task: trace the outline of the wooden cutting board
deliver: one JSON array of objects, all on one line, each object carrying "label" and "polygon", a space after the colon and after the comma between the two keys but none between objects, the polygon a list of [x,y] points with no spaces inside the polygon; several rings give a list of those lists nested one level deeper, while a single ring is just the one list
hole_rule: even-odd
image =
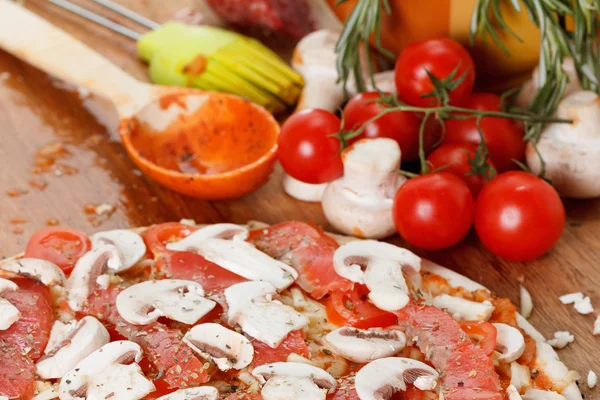
[{"label": "wooden cutting board", "polygon": [[[327,227],[327,223],[318,204],[303,203],[290,198],[280,189],[281,169],[277,169],[266,186],[245,198],[230,201],[208,202],[182,196],[159,186],[137,170],[120,145],[84,107],[77,93],[0,50],[0,258],[23,250],[30,235],[36,230],[49,224],[59,223],[89,232],[150,224],[189,218],[201,223],[233,222],[242,223],[252,219],[273,223],[289,220],[313,221]],[[575,335],[575,342],[559,352],[568,365],[585,377],[591,368],[600,373],[600,338],[591,334],[595,315],[578,315],[571,306],[561,305],[557,296],[579,290],[592,297],[592,303],[600,308],[600,201],[567,201],[568,225],[561,240],[555,249],[537,261],[525,264],[505,262],[485,251],[472,233],[462,244],[444,251],[429,253],[415,251],[482,283],[500,295],[508,297],[518,305],[520,282],[532,293],[535,306],[531,322],[549,338],[555,331],[568,330]],[[42,0],[30,0],[27,6],[86,43],[137,78],[147,80],[144,64],[137,60],[133,42],[71,15]],[[590,391],[583,382],[582,389],[587,398],[600,398],[600,389]],[[393,242],[403,244],[398,237]]]}]

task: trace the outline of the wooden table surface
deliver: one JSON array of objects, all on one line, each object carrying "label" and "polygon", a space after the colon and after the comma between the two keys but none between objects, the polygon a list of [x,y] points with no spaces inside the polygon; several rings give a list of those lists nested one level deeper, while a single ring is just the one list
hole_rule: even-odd
[{"label": "wooden table surface", "polygon": [[[240,224],[252,219],[273,223],[289,220],[313,221],[328,227],[319,205],[296,201],[284,194],[280,186],[281,172],[279,167],[265,187],[250,195],[237,200],[209,202],[183,196],[161,187],[140,173],[128,158],[122,147],[86,109],[77,94],[39,71],[0,51],[0,258],[23,250],[30,235],[36,230],[49,224],[58,223],[88,232],[144,225],[190,217],[200,223],[234,222]],[[432,253],[417,252],[466,275],[518,304],[520,281],[531,292],[535,306],[531,321],[547,337],[560,330],[567,330],[575,334],[575,342],[558,352],[568,365],[585,377],[591,368],[600,373],[600,338],[591,335],[595,314],[585,316],[576,313],[572,307],[560,304],[557,296],[579,290],[590,296],[594,305],[600,305],[600,201],[566,201],[568,225],[557,247],[537,261],[525,264],[506,262],[485,251],[472,234],[460,245],[444,251]],[[28,7],[74,35],[141,80],[147,79],[144,65],[137,60],[133,42],[71,15],[42,0],[27,1]],[[586,398],[600,398],[600,390],[591,391],[582,383]],[[104,213],[97,215],[93,208],[99,205],[107,205]]]}]

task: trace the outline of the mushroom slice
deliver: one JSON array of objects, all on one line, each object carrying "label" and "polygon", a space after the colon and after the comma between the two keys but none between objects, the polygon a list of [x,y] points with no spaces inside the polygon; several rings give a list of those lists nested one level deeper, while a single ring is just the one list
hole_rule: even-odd
[{"label": "mushroom slice", "polygon": [[254,354],[254,348],[248,339],[244,336],[236,332],[214,323],[206,323],[195,326],[185,334],[183,341],[203,358],[212,362],[222,371],[227,371],[231,369],[241,369],[246,367],[252,362]]},{"label": "mushroom slice", "polygon": [[102,275],[116,273],[122,269],[122,261],[121,254],[115,246],[106,244],[97,247],[88,252],[78,260],[71,274],[67,283],[68,289],[68,303],[72,310],[77,311],[81,311],[82,307],[87,301],[88,297],[94,290],[99,282],[107,283],[108,279]]},{"label": "mushroom slice", "polygon": [[63,286],[66,280],[66,277],[64,273],[58,266],[51,262],[45,260],[33,258],[22,258],[18,259],[15,259],[0,265],[0,269],[15,274],[40,282],[49,287],[58,285]]},{"label": "mushroom slice", "polygon": [[393,394],[399,391],[405,391],[408,384],[413,384],[418,388],[422,390],[432,390],[437,386],[437,382],[439,375],[436,370],[422,362],[408,358],[392,357],[375,360],[364,367],[356,374],[355,383],[357,393],[361,400],[385,400],[390,399]]},{"label": "mushroom slice", "polygon": [[365,284],[370,291],[369,298],[378,308],[387,311],[396,311],[405,307],[409,300],[409,290],[404,276],[404,272],[412,278],[417,278],[421,267],[421,259],[410,251],[387,243],[370,240],[350,242],[339,247],[334,254],[334,267],[338,275],[357,283]]},{"label": "mushroom slice", "polygon": [[273,299],[273,296],[277,294],[276,288],[268,282],[243,282],[230,287],[224,292],[228,308],[227,312],[228,324],[232,326],[239,325],[244,332],[249,335],[273,348],[277,348],[290,332],[300,329],[308,325],[309,321],[307,317],[299,313],[293,308]]},{"label": "mushroom slice", "polygon": [[459,297],[443,294],[433,298],[432,302],[435,307],[444,310],[453,315],[454,318],[458,320],[475,321],[486,321],[491,317],[494,307],[489,301],[479,302],[470,301]]},{"label": "mushroom slice", "polygon": [[[36,395],[34,396],[32,400],[51,400],[59,398],[58,387],[58,383],[51,384],[47,382],[35,381],[35,391]],[[3,398],[0,396],[0,400]]]},{"label": "mushroom slice", "polygon": [[531,372],[529,368],[516,362],[512,362],[510,365],[510,378],[511,376],[510,384],[520,391],[531,386]]},{"label": "mushroom slice", "polygon": [[59,320],[54,321],[50,334],[48,342],[44,351],[44,354],[48,354],[51,350],[61,344],[64,338],[68,337],[70,333],[74,331],[77,326],[79,321],[73,319],[65,323]]},{"label": "mushroom slice", "polygon": [[170,279],[142,282],[129,287],[117,295],[116,302],[117,310],[122,318],[131,324],[146,325],[155,322],[160,317],[164,317],[190,325],[195,323],[213,309],[217,305],[214,301],[204,298],[204,291],[201,285],[193,281]]},{"label": "mushroom slice", "polygon": [[501,323],[493,323],[493,324],[497,331],[497,339],[496,350],[499,351],[500,355],[498,359],[504,362],[509,363],[517,360],[523,354],[525,347],[525,341],[521,332],[517,329],[509,325]]},{"label": "mushroom slice", "polygon": [[232,272],[249,280],[271,282],[278,290],[282,290],[290,286],[298,276],[298,272],[288,265],[271,257],[257,249],[253,245],[242,240],[247,234],[247,229],[231,224],[218,224],[198,230],[187,237],[177,242],[167,244],[168,250],[181,251],[188,251],[198,253],[208,260]]},{"label": "mushroom slice", "polygon": [[326,390],[321,388],[309,377],[300,377],[274,376],[264,385],[261,391],[262,400],[294,400],[298,399],[307,400],[326,400],[327,395]]},{"label": "mushroom slice", "polygon": [[245,241],[248,236],[249,231],[246,227],[229,223],[222,223],[220,224],[216,224],[208,225],[197,230],[182,240],[168,244],[169,249],[179,251],[193,251],[186,248],[188,246],[194,248],[195,244],[211,238],[228,239],[241,241]]},{"label": "mushroom slice", "polygon": [[261,365],[253,370],[252,374],[263,386],[261,393],[264,400],[325,400],[328,393],[334,392],[337,386],[336,380],[327,372],[320,368],[303,363],[283,362]]},{"label": "mushroom slice", "polygon": [[141,260],[146,253],[146,246],[140,235],[130,230],[124,229],[118,229],[109,231],[99,232],[91,236],[91,241],[94,248],[107,244],[115,246],[122,255],[123,265],[123,270],[131,268]]},{"label": "mushroom slice", "polygon": [[219,396],[219,391],[215,387],[207,386],[193,388],[181,389],[166,395],[160,397],[156,400],[218,400]]},{"label": "mushroom slice", "polygon": [[365,330],[356,328],[346,327],[342,327],[328,334],[325,339],[335,353],[351,361],[358,363],[367,363],[380,358],[389,357],[395,355],[403,349],[406,343],[406,338],[403,332],[396,330],[386,330],[377,328],[373,328]]},{"label": "mushroom slice", "polygon": [[45,352],[46,354],[39,359],[36,364],[36,371],[37,375],[44,379],[56,379],[61,378],[83,359],[106,344],[110,342],[109,334],[104,325],[95,318],[90,316],[86,316],[77,323],[72,325],[73,330],[65,329],[62,336],[57,338],[55,333],[53,346],[48,346]]},{"label": "mushroom slice", "polygon": [[96,400],[103,399],[136,400],[141,399],[156,389],[153,383],[146,378],[138,364],[142,357],[142,350],[138,344],[128,341],[115,341],[105,345],[82,360],[61,379],[59,387],[59,395],[61,400]]},{"label": "mushroom slice", "polygon": [[507,398],[507,400],[522,400],[522,399],[519,392],[513,385],[509,385],[506,390]]},{"label": "mushroom slice", "polygon": [[563,396],[553,391],[548,391],[536,389],[528,389],[525,394],[521,398],[524,400],[568,400]]},{"label": "mushroom slice", "polygon": [[18,285],[13,282],[9,280],[0,278],[0,331],[8,329],[12,326],[12,324],[19,320],[20,316],[19,310],[10,302],[2,297],[5,292],[18,290]]},{"label": "mushroom slice", "polygon": [[566,365],[561,361],[557,353],[549,344],[542,342],[536,342],[536,359],[535,364],[532,368],[543,370],[545,375],[549,380],[549,388],[557,390],[562,389],[560,394],[569,399],[580,398],[579,390],[576,381],[578,375],[568,369]]}]

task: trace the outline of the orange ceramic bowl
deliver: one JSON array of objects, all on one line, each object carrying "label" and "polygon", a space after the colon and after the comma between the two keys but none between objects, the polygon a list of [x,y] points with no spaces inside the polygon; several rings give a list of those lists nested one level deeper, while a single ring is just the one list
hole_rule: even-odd
[{"label": "orange ceramic bowl", "polygon": [[132,117],[122,121],[119,129],[124,146],[134,162],[144,173],[163,185],[175,191],[191,196],[209,200],[233,198],[245,195],[261,187],[267,180],[274,167],[280,125],[267,110],[251,102],[236,96],[222,93],[183,90],[165,95],[159,101],[149,104]]}]

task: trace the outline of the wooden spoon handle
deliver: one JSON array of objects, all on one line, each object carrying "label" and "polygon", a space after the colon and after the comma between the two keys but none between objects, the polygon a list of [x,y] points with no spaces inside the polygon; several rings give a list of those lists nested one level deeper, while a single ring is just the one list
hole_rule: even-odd
[{"label": "wooden spoon handle", "polygon": [[138,81],[120,69],[105,58],[71,36],[31,12],[9,0],[0,0],[0,48],[52,75],[66,81],[86,88],[93,93],[108,99],[115,104],[120,117],[127,117],[149,102],[153,93],[152,86]]}]

